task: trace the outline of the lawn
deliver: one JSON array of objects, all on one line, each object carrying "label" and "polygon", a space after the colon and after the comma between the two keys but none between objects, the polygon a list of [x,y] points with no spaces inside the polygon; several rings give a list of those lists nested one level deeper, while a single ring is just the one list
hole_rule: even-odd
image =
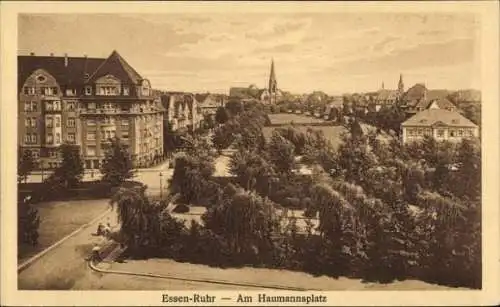
[{"label": "lawn", "polygon": [[307,116],[303,114],[283,113],[280,113],[276,114],[268,114],[269,118],[270,119],[272,124],[288,124],[292,122],[299,124],[316,123],[324,123],[324,119],[319,119],[312,116]]},{"label": "lawn", "polygon": [[109,208],[108,199],[101,199],[99,200],[86,200],[64,201],[59,201],[40,203],[35,205],[38,210],[40,218],[39,237],[38,246],[35,247],[23,244],[18,247],[18,260],[21,262],[50,246],[75,230],[84,224],[89,222],[101,214]]},{"label": "lawn", "polygon": [[[322,130],[327,139],[329,139],[332,144],[335,148],[340,144],[341,140],[341,133],[346,129],[342,126],[296,126],[295,128],[300,131],[306,132],[308,128],[312,128],[314,130]],[[263,130],[264,135],[268,141],[272,137],[272,131],[277,127],[264,127]],[[282,115],[288,115],[287,113]]]}]

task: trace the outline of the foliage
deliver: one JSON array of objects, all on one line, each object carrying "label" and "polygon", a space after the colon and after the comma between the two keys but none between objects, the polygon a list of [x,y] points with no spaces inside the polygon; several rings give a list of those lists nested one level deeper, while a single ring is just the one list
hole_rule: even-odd
[{"label": "foliage", "polygon": [[133,164],[131,155],[127,148],[127,146],[121,142],[119,138],[115,138],[110,140],[109,146],[106,150],[105,155],[104,162],[101,166],[101,173],[103,174],[102,181],[107,183],[113,186],[117,186],[126,180],[132,178],[134,175]]},{"label": "foliage", "polygon": [[18,183],[20,183],[26,180],[28,176],[33,170],[35,166],[34,156],[33,158],[32,153],[30,150],[23,150],[20,148],[18,148],[18,164],[17,179]]},{"label": "foliage", "polygon": [[59,191],[63,191],[68,189],[75,188],[79,185],[83,177],[84,172],[83,163],[80,154],[80,147],[76,145],[67,144],[63,144],[59,147],[59,151],[62,158],[62,161],[59,167],[54,170],[50,177],[45,180],[53,192]]},{"label": "foliage", "polygon": [[173,176],[170,180],[170,190],[172,194],[179,194],[179,201],[186,204],[197,203],[201,201],[210,201],[206,196],[213,187],[213,184],[209,181],[214,171],[213,160],[208,157],[202,157],[186,155],[176,158]]},{"label": "foliage", "polygon": [[188,210],[190,210],[188,205],[184,204],[180,204],[176,206],[172,211],[172,212],[177,213],[186,213],[190,211]]},{"label": "foliage", "polygon": [[295,166],[295,155],[294,157],[295,146],[289,141],[274,131],[268,149],[270,161],[275,167],[276,170],[281,173],[290,173]]},{"label": "foliage", "polygon": [[215,121],[219,124],[223,124],[227,122],[229,118],[229,115],[227,109],[224,107],[219,107],[216,112],[215,117]]}]

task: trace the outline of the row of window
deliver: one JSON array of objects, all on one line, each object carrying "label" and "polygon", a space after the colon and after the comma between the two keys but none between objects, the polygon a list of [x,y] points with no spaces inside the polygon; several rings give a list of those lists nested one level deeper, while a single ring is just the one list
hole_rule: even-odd
[{"label": "row of window", "polygon": [[[111,117],[105,117],[100,120],[100,123],[105,124],[115,124],[115,118]],[[87,119],[86,124],[88,126],[95,126],[97,123],[98,122],[94,119]],[[123,119],[119,121],[122,126],[128,126],[129,124],[129,120],[127,119]]]},{"label": "row of window", "polygon": [[[472,137],[474,134],[472,129],[468,129],[461,128],[457,129],[448,129],[448,135],[451,137]],[[411,128],[407,129],[407,136],[432,136],[433,132],[431,128]],[[436,133],[437,137],[442,138],[445,136],[445,129],[437,129]]]},{"label": "row of window", "polygon": [[58,95],[59,91],[58,87],[37,87],[39,88],[31,87],[24,87],[24,94],[29,95],[35,95],[39,93],[39,94],[47,96],[53,96]]},{"label": "row of window", "polygon": [[[60,127],[61,125],[61,118],[59,117],[51,118],[53,117],[47,117],[45,122],[47,128],[53,128],[54,126],[54,118],[55,120],[55,127]],[[37,118],[35,117],[29,117],[25,119],[25,127],[27,128],[31,127],[33,128],[37,127]],[[66,122],[66,127],[75,127],[76,119],[74,118],[68,118]]]},{"label": "row of window", "polygon": [[[49,144],[53,144],[57,145],[61,144],[61,132],[60,134],[59,132],[55,134],[55,138],[54,139],[54,134],[50,133],[49,132],[46,136],[46,143]],[[38,136],[37,133],[26,133],[24,138],[25,144],[36,144],[38,140]],[[76,138],[75,133],[68,133],[67,136],[66,141],[69,143],[75,143]]]},{"label": "row of window", "polygon": [[[56,101],[44,101],[45,106],[45,110],[50,111],[61,111],[62,109],[62,105],[61,101],[60,101],[54,100]],[[24,103],[24,111],[27,112],[37,112],[38,110],[38,103],[35,101],[29,101]],[[66,108],[64,108],[68,111],[72,111],[76,109],[76,102],[66,102],[65,104]]]},{"label": "row of window", "polygon": [[[106,140],[112,138],[114,138],[116,135],[116,131],[114,130],[104,130],[100,132],[101,140]],[[96,140],[97,134],[97,133],[93,131],[88,131],[87,134],[86,139],[90,141],[92,141]],[[122,131],[121,136],[122,139],[127,139],[129,138],[129,134],[128,131]]]},{"label": "row of window", "polygon": [[[58,87],[33,87],[25,86],[22,92],[26,95],[34,95],[39,94],[47,96],[55,96],[59,94],[59,90]],[[120,95],[120,88],[116,86],[97,86],[96,89],[96,94],[106,96],[113,96]],[[76,96],[77,92],[76,88],[67,88],[65,92],[66,96]],[[92,95],[92,86],[87,86],[84,91],[85,95]],[[128,86],[122,87],[123,91],[123,95],[127,96],[130,95],[130,90]]]}]

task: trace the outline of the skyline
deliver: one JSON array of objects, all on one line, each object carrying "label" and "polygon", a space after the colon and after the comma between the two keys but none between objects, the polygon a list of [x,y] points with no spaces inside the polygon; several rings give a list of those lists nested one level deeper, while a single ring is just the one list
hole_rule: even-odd
[{"label": "skyline", "polygon": [[396,89],[400,73],[404,77],[405,89],[417,83],[424,83],[430,89],[480,89],[480,77],[479,22],[473,14],[455,13],[412,14],[406,13],[344,13],[266,14],[191,13],[185,14],[19,14],[18,54],[23,56],[33,51],[36,55],[77,56],[106,57],[115,49],[144,77],[148,78],[156,89],[177,91],[227,93],[230,87],[255,85],[260,88],[267,87],[271,62],[274,58],[277,81],[280,89],[294,93],[302,93],[320,90],[333,95],[347,93],[377,91],[383,82],[386,89]]}]

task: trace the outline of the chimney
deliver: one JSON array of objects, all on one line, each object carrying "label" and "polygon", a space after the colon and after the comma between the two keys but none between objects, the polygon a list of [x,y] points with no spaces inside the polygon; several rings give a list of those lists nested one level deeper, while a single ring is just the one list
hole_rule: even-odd
[{"label": "chimney", "polygon": [[64,64],[66,68],[68,65],[68,56],[66,52],[64,55]]},{"label": "chimney", "polygon": [[30,52],[30,56],[35,56],[35,53],[34,52]]}]

